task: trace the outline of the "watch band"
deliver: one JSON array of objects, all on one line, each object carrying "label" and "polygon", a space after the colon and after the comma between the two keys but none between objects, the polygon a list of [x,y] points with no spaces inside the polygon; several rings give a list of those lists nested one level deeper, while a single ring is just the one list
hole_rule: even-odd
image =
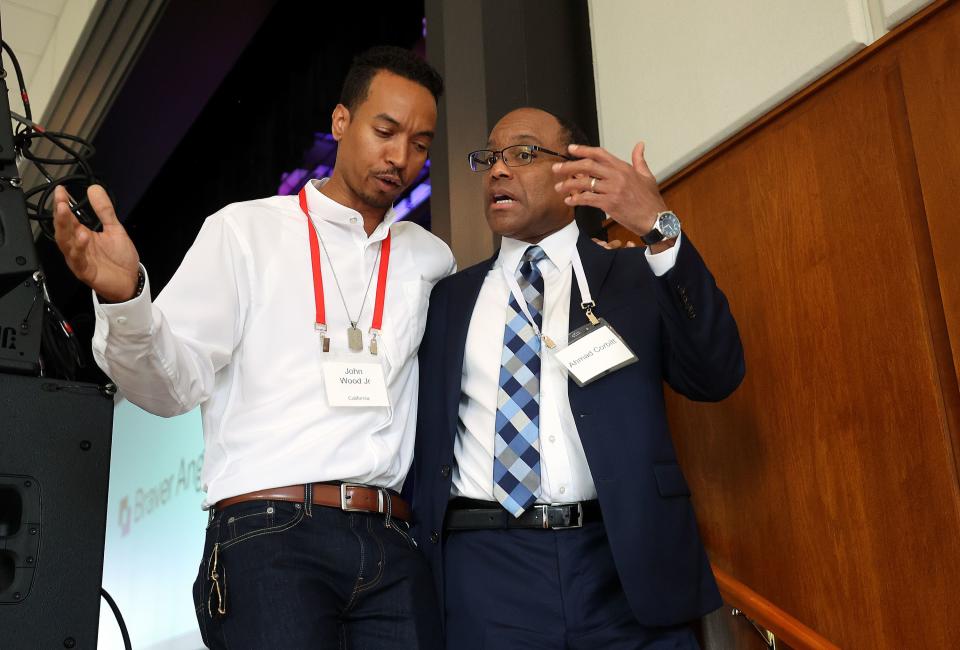
[{"label": "watch band", "polygon": [[660,214],[658,214],[652,229],[646,234],[641,236],[641,240],[647,245],[652,245],[660,242],[664,240],[664,235],[659,228],[660,222]]}]

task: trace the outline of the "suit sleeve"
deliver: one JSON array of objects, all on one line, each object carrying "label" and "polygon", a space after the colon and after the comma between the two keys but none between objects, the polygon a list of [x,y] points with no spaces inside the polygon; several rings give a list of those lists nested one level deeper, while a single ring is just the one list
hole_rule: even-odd
[{"label": "suit sleeve", "polygon": [[424,453],[422,446],[429,438],[428,434],[421,431],[434,419],[433,414],[425,414],[426,410],[432,408],[439,408],[442,403],[442,383],[436,379],[443,362],[441,358],[444,339],[446,335],[444,315],[446,308],[447,280],[443,279],[434,286],[430,296],[426,326],[421,345],[418,352],[419,380],[417,430],[413,463],[404,483],[402,495],[413,504],[416,514],[416,484],[419,465],[423,460]]},{"label": "suit sleeve", "polygon": [[745,371],[743,349],[736,323],[731,313],[727,300],[688,236],[684,241],[673,268],[662,276],[654,278],[663,327],[662,336],[664,375],[667,382],[675,390],[693,400],[702,401],[719,401],[730,395],[741,384]]}]

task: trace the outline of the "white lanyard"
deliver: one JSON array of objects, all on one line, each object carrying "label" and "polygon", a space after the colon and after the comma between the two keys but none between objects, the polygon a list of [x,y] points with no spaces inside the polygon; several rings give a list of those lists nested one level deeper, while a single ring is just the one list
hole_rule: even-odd
[{"label": "white lanyard", "polygon": [[[581,305],[591,323],[595,325],[599,322],[591,311],[595,305],[592,298],[579,253],[574,245],[571,260],[575,278],[581,298]],[[517,281],[515,272],[511,273],[506,266],[502,265],[502,272],[515,300],[537,337],[544,341],[550,348],[554,347],[553,342],[542,334],[535,321],[529,311],[525,297],[524,297]]]}]

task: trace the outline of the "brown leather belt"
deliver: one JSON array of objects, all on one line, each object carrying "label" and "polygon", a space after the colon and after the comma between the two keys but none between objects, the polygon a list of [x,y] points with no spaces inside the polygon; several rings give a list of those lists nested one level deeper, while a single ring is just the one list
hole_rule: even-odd
[{"label": "brown leather belt", "polygon": [[[389,506],[391,516],[410,523],[410,507],[403,499],[384,488],[348,483],[337,484],[315,483],[312,486],[312,504],[321,506],[337,508],[346,512],[386,513]],[[272,500],[304,503],[306,491],[305,485],[297,485],[252,492],[224,499],[216,503],[214,509],[219,510],[238,503],[256,500]]]}]

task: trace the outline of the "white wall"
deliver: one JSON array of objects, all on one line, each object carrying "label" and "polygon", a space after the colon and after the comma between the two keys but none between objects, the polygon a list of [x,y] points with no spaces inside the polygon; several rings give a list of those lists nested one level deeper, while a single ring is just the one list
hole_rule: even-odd
[{"label": "white wall", "polygon": [[[34,119],[41,123],[44,115],[55,95],[59,84],[72,67],[74,55],[85,41],[91,17],[96,15],[104,0],[0,0],[0,22],[3,38],[14,51],[23,70]],[[11,109],[23,115],[23,110],[12,65],[5,54],[3,63],[8,75],[7,82]]]},{"label": "white wall", "polygon": [[646,159],[660,182],[881,36],[885,28],[906,18],[931,0],[708,0],[589,0],[601,145],[627,161],[637,140],[647,141]]}]

